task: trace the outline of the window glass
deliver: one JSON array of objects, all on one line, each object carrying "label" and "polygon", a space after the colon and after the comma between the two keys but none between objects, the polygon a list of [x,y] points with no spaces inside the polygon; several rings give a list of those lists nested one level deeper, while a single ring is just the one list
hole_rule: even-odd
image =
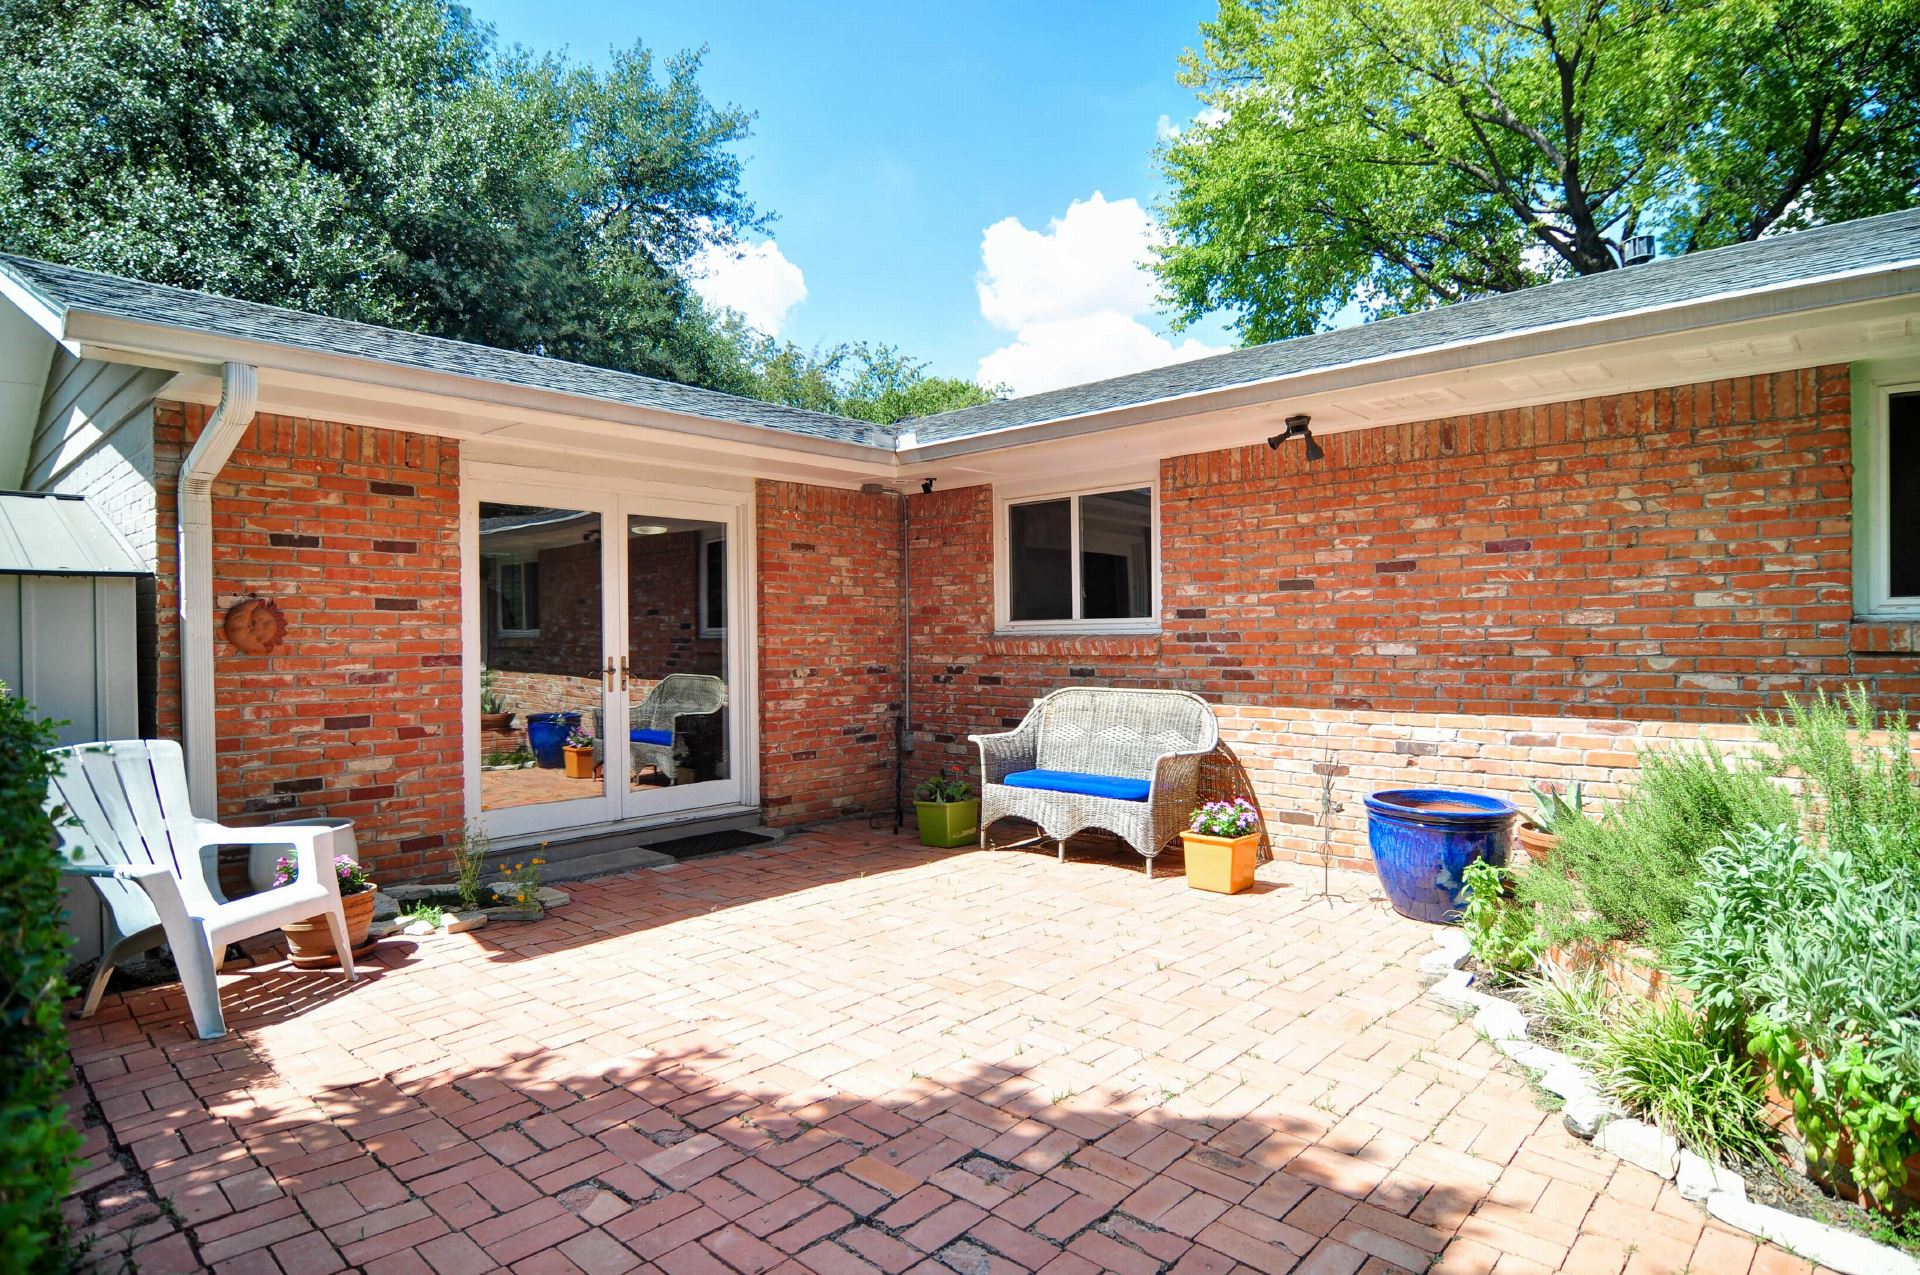
[{"label": "window glass", "polygon": [[1064,620],[1073,618],[1071,539],[1071,504],[1066,498],[1008,506],[1009,619],[1016,621]]},{"label": "window glass", "polygon": [[1082,617],[1086,619],[1114,619],[1145,618],[1151,615],[1152,546],[1150,490],[1143,488],[1080,496],[1079,501]]},{"label": "window glass", "polygon": [[537,631],[539,627],[538,612],[538,562],[505,562],[500,565],[498,628],[503,631]]},{"label": "window glass", "polygon": [[1888,555],[1890,572],[1889,593],[1894,598],[1920,598],[1920,392],[1891,395],[1888,424]]},{"label": "window glass", "polygon": [[702,548],[703,556],[701,581],[702,593],[701,630],[709,635],[726,629],[726,586],[725,571],[726,547],[724,539],[716,536],[704,540]]}]

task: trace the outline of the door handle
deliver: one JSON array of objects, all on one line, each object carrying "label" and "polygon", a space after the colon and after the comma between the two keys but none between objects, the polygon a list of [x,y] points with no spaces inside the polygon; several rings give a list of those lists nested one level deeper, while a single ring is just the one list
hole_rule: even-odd
[{"label": "door handle", "polygon": [[609,654],[606,658],[606,666],[603,673],[603,690],[610,693],[614,687],[614,680],[617,675],[613,656]]},{"label": "door handle", "polygon": [[624,691],[628,689],[630,677],[629,656],[623,655],[620,660],[620,689]]}]

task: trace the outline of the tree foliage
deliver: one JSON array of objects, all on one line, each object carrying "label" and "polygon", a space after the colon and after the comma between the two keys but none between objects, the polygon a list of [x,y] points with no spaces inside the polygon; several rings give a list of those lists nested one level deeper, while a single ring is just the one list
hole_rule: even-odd
[{"label": "tree foliage", "polygon": [[884,343],[858,342],[811,350],[758,333],[737,322],[728,323],[725,333],[738,350],[740,362],[733,384],[721,387],[762,399],[885,425],[991,401],[1001,395],[964,379],[928,376],[925,364]]},{"label": "tree foliage", "polygon": [[0,683],[0,880],[7,882],[0,894],[0,1255],[0,1267],[29,1273],[68,1270],[68,1237],[60,1206],[68,1190],[80,1139],[69,1125],[61,1097],[72,1083],[61,1001],[72,992],[64,976],[70,941],[62,927],[62,897],[53,821],[43,807],[50,773],[46,749],[56,743],[54,729]]},{"label": "tree foliage", "polygon": [[699,54],[659,59],[640,44],[616,55],[604,73],[497,46],[490,31],[444,0],[189,0],[157,5],[108,0],[0,0],[0,247],[33,256],[375,323],[689,381],[722,378],[737,358],[684,281],[681,268],[698,249],[765,223],[743,192],[733,144],[748,135],[749,114],[707,101],[698,86]]},{"label": "tree foliage", "polygon": [[1775,231],[1887,212],[1920,202],[1920,0],[1224,0],[1183,72],[1209,109],[1161,154],[1171,192],[1161,211],[1171,234],[1158,266],[1165,293],[1184,321],[1225,308],[1247,338],[1261,342],[1314,330],[1351,301],[1376,316],[1618,267],[1624,238],[1651,232],[1670,256],[1747,240]]}]

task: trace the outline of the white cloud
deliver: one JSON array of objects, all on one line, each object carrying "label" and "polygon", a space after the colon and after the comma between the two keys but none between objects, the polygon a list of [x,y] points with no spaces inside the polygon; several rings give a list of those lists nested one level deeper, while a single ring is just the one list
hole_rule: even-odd
[{"label": "white cloud", "polygon": [[981,359],[977,379],[986,386],[1004,385],[1017,394],[1027,394],[1222,352],[1192,338],[1176,345],[1140,320],[1154,311],[1157,286],[1148,264],[1161,232],[1147,211],[1133,198],[1109,201],[1097,190],[1087,201],[1074,201],[1063,216],[1052,219],[1044,230],[1032,230],[1011,216],[986,228],[982,241],[982,268],[977,283],[981,314],[993,325],[1013,333],[1016,339]]},{"label": "white cloud", "polygon": [[1190,337],[1176,345],[1132,316],[1109,309],[1085,315],[1023,325],[1015,341],[994,351],[980,361],[977,381],[986,386],[1005,385],[1018,395],[1087,382],[1224,352]]},{"label": "white cloud", "polygon": [[707,246],[694,258],[689,272],[694,289],[711,306],[737,311],[750,325],[769,335],[778,335],[794,307],[806,299],[808,294],[802,269],[785,257],[775,240],[753,245]]}]

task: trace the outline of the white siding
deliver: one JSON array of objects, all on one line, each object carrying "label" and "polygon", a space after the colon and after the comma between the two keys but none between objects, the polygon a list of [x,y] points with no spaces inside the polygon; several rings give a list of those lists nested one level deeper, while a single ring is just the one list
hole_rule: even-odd
[{"label": "white siding", "polygon": [[153,398],[170,377],[168,372],[74,357],[61,349],[54,356],[27,462],[24,489],[81,494],[124,537],[147,568],[156,565],[156,507],[154,495]]}]

